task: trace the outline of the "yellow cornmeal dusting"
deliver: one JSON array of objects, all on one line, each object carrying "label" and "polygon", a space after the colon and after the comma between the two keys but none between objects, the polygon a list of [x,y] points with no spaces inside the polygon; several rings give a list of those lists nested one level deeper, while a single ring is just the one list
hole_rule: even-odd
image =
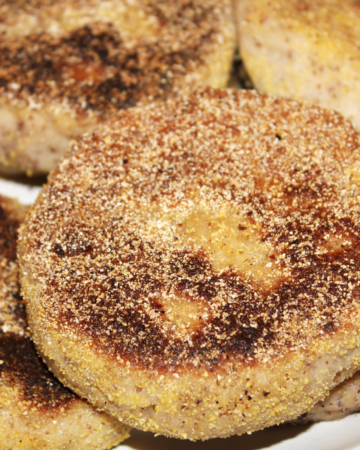
[{"label": "yellow cornmeal dusting", "polygon": [[360,404],[360,372],[357,372],[354,376],[335,387],[325,399],[317,404],[306,414],[298,418],[296,422],[300,423],[327,420],[337,420],[353,413],[358,412]]},{"label": "yellow cornmeal dusting", "polygon": [[[93,115],[103,118],[120,108],[126,108],[137,103],[166,97],[172,89],[186,91],[201,83],[208,83],[216,87],[225,85],[229,74],[234,46],[234,25],[231,13],[231,2],[227,1],[220,7],[214,0],[198,1],[153,2],[140,0],[131,5],[126,2],[106,2],[114,8],[104,11],[104,2],[79,0],[75,2],[13,2],[0,5],[1,25],[12,23],[4,32],[1,55],[0,90],[2,102],[22,109],[25,103],[33,111],[53,103],[53,109],[78,114],[78,120],[91,119]],[[22,36],[16,36],[16,19],[20,22],[23,15],[31,17],[38,26]],[[131,32],[126,32],[130,23],[132,27]],[[82,20],[82,11],[86,19]]]},{"label": "yellow cornmeal dusting", "polygon": [[[343,3],[338,0],[320,0],[310,1],[306,0],[298,1],[292,0],[285,2],[280,0],[274,3],[276,11],[282,15],[285,20],[304,28],[308,26],[320,33],[328,33],[349,42],[360,50],[360,42],[357,40],[360,32],[360,6],[358,0],[345,0]],[[271,15],[270,9],[262,13]],[[283,8],[286,3],[287,7]]]},{"label": "yellow cornmeal dusting", "polygon": [[165,99],[177,92],[189,92],[197,86],[225,87],[230,75],[236,39],[232,1],[226,0],[220,3],[215,0],[160,0],[120,0],[34,1],[26,2],[21,0],[13,2],[0,1],[0,32],[2,36],[0,47],[0,136],[2,143],[0,150],[0,170],[9,173],[47,173],[54,168],[72,140],[91,130],[121,109]]},{"label": "yellow cornmeal dusting", "polygon": [[14,36],[28,36],[33,33],[46,32],[54,36],[60,36],[70,32],[77,28],[91,25],[95,22],[111,22],[121,29],[121,33],[130,39],[134,39],[147,33],[150,37],[159,25],[155,16],[146,16],[146,12],[142,6],[148,4],[141,1],[136,1],[107,0],[106,2],[97,0],[65,0],[61,2],[50,0],[15,0],[11,2],[3,0],[0,3],[0,30]]},{"label": "yellow cornmeal dusting", "polygon": [[53,175],[21,231],[20,254],[22,282],[36,344],[65,382],[131,425],[173,436],[200,439],[250,431],[299,415],[327,393],[337,372],[352,373],[360,353],[357,320],[359,316],[359,185],[352,181],[359,159],[360,137],[339,114],[284,99],[275,99],[252,92],[210,89],[166,103],[121,112],[116,120],[78,141]]},{"label": "yellow cornmeal dusting", "polygon": [[71,450],[88,449],[101,450],[105,447],[112,447],[128,436],[128,427],[94,408],[61,385],[46,368],[38,356],[30,339],[24,311],[19,292],[18,275],[18,266],[16,262],[16,241],[19,222],[23,220],[25,209],[15,201],[0,196],[0,411],[0,449],[47,450],[65,448]]},{"label": "yellow cornmeal dusting", "polygon": [[355,0],[308,1],[282,0],[274,2],[258,0],[237,2],[241,55],[256,88],[265,93],[310,101],[321,106],[337,110],[354,123],[355,127],[360,128],[360,114],[358,106],[360,97],[360,62],[359,55],[360,45],[358,37],[360,32],[360,11],[359,2]]},{"label": "yellow cornmeal dusting", "polygon": [[0,332],[6,333],[7,332],[18,334],[22,336],[27,335],[24,306],[20,303],[18,275],[18,265],[15,260],[16,258],[16,247],[17,231],[20,220],[23,220],[25,208],[15,201],[0,196],[0,294]]},{"label": "yellow cornmeal dusting", "polygon": [[18,280],[18,268],[17,263],[2,259],[0,263],[1,277],[0,286],[1,284],[0,299],[0,330],[5,333],[8,332],[24,335],[26,332],[25,321],[18,318],[15,311],[18,309],[19,299],[13,296],[17,296],[19,291]]}]

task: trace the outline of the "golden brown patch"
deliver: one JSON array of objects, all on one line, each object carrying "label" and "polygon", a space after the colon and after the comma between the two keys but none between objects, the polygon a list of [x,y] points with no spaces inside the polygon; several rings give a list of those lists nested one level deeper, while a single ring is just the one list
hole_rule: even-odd
[{"label": "golden brown patch", "polygon": [[129,360],[132,364],[149,368],[167,368],[204,365],[212,370],[228,358],[239,359],[249,364],[283,356],[286,352],[308,347],[328,334],[353,326],[350,313],[358,307],[360,282],[359,184],[350,184],[347,169],[359,159],[360,137],[337,113],[283,99],[274,99],[251,92],[220,91],[208,89],[186,98],[170,101],[167,105],[128,110],[111,123],[74,145],[72,154],[53,174],[42,198],[25,226],[27,253],[22,255],[23,261],[37,261],[37,265],[31,264],[32,275],[37,281],[38,296],[45,311],[43,319],[57,328],[74,330],[103,352]]},{"label": "golden brown patch", "polygon": [[[53,33],[40,27],[41,32],[34,31],[24,36],[5,34],[0,45],[0,95],[27,102],[30,98],[33,105],[51,102],[68,105],[76,109],[79,115],[86,115],[89,110],[98,115],[111,114],[122,108],[127,108],[141,102],[166,98],[175,87],[187,84],[185,77],[195,71],[200,74],[201,70],[207,70],[208,61],[226,27],[222,28],[222,19],[218,18],[216,2],[211,0],[204,2],[193,1],[159,2],[140,2],[137,9],[157,23],[156,30],[149,33],[146,27],[140,37],[134,32],[124,40],[122,27],[126,30],[128,18],[124,17],[121,29],[116,28],[109,18],[96,20],[77,27],[64,34]],[[12,13],[29,14],[37,10],[39,3],[51,9],[53,2],[21,2],[12,3],[10,8]],[[127,5],[122,8],[127,11],[132,8]],[[78,8],[84,5],[79,1]]]},{"label": "golden brown patch", "polygon": [[0,196],[0,327],[0,385],[15,387],[19,398],[37,409],[61,407],[65,407],[77,397],[63,386],[48,370],[36,353],[35,349],[28,335],[24,306],[19,292],[18,273],[18,266],[16,262],[16,250],[17,230],[23,218],[24,208],[15,202]]}]

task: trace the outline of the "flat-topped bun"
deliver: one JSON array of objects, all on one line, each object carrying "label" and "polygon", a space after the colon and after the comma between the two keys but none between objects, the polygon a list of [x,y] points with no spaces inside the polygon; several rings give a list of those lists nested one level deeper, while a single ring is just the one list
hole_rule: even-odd
[{"label": "flat-topped bun", "polygon": [[247,70],[256,88],[263,93],[310,101],[323,107],[337,110],[350,120],[360,131],[360,0],[281,0],[276,2],[268,0],[237,0],[240,48],[241,55]]},{"label": "flat-topped bun", "polygon": [[68,450],[88,449],[104,450],[119,443],[128,436],[129,428],[106,414],[100,412],[66,388],[51,374],[37,355],[27,328],[24,306],[19,295],[18,274],[18,266],[16,260],[16,240],[19,223],[23,218],[24,208],[15,201],[0,197],[0,380],[0,448],[16,450],[41,450],[45,449]]},{"label": "flat-topped bun", "polygon": [[131,0],[64,0],[50,0],[12,1],[0,0],[0,31],[2,35],[0,46],[0,167],[3,172],[14,173],[25,172],[29,173],[50,172],[68,148],[70,140],[90,131],[98,124],[118,110],[155,100],[164,100],[174,91],[188,91],[198,85],[225,86],[229,77],[235,45],[235,25],[231,0],[224,0],[221,4],[216,0]]},{"label": "flat-topped bun", "polygon": [[53,173],[22,228],[19,241],[22,287],[35,344],[53,371],[64,383],[127,423],[138,428],[180,438],[203,439],[253,431],[300,415],[325,396],[330,388],[355,372],[360,355],[359,300],[360,136],[338,113],[288,100],[271,98],[252,91],[205,90],[157,105],[123,111],[116,120],[81,139]]}]

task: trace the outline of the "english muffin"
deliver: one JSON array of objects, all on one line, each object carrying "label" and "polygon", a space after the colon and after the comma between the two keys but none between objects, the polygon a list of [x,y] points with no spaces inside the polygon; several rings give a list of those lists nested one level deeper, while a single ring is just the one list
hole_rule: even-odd
[{"label": "english muffin", "polygon": [[0,197],[0,363],[0,448],[6,450],[41,450],[45,449],[68,450],[90,449],[104,450],[118,444],[128,436],[129,428],[107,414],[100,412],[66,388],[51,374],[38,356],[30,339],[26,321],[24,305],[19,294],[18,275],[18,266],[16,262],[16,237],[19,223],[23,218],[24,208],[14,201]]},{"label": "english muffin", "polygon": [[203,439],[250,432],[297,417],[326,396],[329,390],[356,371],[360,355],[359,315],[360,269],[360,135],[338,113],[286,99],[278,99],[249,91],[217,90],[207,89],[160,104],[123,111],[115,120],[77,141],[50,179],[20,231],[19,252],[23,293],[35,344],[55,375],[81,395],[131,426],[178,438]]},{"label": "english muffin", "polygon": [[46,173],[53,169],[68,147],[70,140],[87,132],[120,109],[166,98],[173,92],[181,90],[185,92],[198,85],[225,86],[230,72],[235,44],[235,25],[231,0],[218,1],[214,0],[108,0],[48,0],[14,1],[0,0],[0,31],[2,35],[0,46],[0,170],[6,173]]},{"label": "english muffin", "polygon": [[350,120],[359,131],[360,127],[360,0],[282,0],[274,2],[269,0],[237,0],[240,50],[246,68],[256,88],[262,92],[311,102],[324,107],[337,110]]},{"label": "english muffin", "polygon": [[319,402],[306,413],[295,420],[295,423],[301,423],[327,421],[337,420],[360,411],[360,372],[357,372],[354,376],[343,382],[334,388],[324,400]]}]

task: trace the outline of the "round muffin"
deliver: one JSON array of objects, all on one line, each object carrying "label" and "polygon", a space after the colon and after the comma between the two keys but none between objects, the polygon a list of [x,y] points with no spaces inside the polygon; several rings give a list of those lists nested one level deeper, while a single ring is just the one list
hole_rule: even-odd
[{"label": "round muffin", "polygon": [[68,147],[70,140],[92,130],[97,125],[120,109],[155,100],[164,100],[174,91],[188,91],[198,85],[225,86],[230,73],[235,45],[235,27],[231,0],[225,0],[219,5],[217,0],[131,0],[48,0],[14,1],[0,0],[0,31],[2,35],[0,47],[0,170],[7,173],[46,173],[53,169]]},{"label": "round muffin", "polygon": [[337,420],[360,411],[360,372],[357,372],[354,376],[343,382],[334,388],[324,400],[319,402],[315,405],[309,411],[298,418],[293,422],[297,423],[301,423],[327,421]]},{"label": "round muffin", "polygon": [[282,0],[274,2],[269,0],[237,0],[240,50],[246,68],[256,88],[262,92],[312,102],[321,106],[337,110],[350,120],[359,131],[360,124],[360,2],[356,0]]},{"label": "round muffin", "polygon": [[356,371],[360,353],[359,288],[360,136],[338,113],[288,100],[268,97],[255,92],[207,89],[166,103],[123,111],[116,120],[79,140],[52,175],[20,231],[19,250],[22,286],[34,341],[52,371],[68,386],[129,425],[178,438],[203,439],[254,431],[299,416],[324,397],[331,388]]},{"label": "round muffin", "polygon": [[129,428],[125,425],[90,405],[62,385],[48,370],[37,354],[28,332],[24,307],[19,294],[18,273],[18,266],[16,262],[16,240],[19,221],[23,219],[24,208],[14,201],[0,197],[0,369],[0,445],[1,449],[24,450],[75,450],[84,449],[103,450],[119,443],[128,436]]}]

